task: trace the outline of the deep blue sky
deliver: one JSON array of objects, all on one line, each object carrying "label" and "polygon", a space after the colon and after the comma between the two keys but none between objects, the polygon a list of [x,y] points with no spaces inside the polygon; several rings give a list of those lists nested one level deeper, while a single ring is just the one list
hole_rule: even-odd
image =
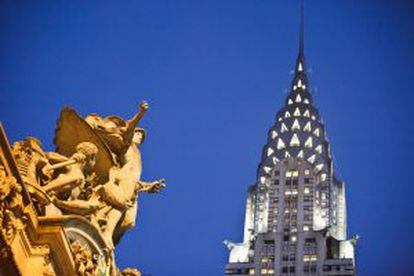
[{"label": "deep blue sky", "polygon": [[[141,200],[137,227],[125,235],[117,251],[117,261],[121,267],[134,266],[151,275],[222,275],[227,256],[222,240],[226,238],[241,241],[246,190],[253,181],[267,131],[284,99],[284,91],[289,85],[297,51],[299,1],[254,0],[158,1],[23,1],[1,0],[0,6],[0,116],[11,141],[18,140],[30,135],[40,138],[47,149],[51,150],[55,123],[61,107],[71,105],[84,115],[94,112],[104,115],[113,114],[129,117],[136,111],[139,100],[147,99],[152,107],[142,124],[148,130],[148,138],[142,148],[144,156],[144,178],[148,180],[163,177],[168,178],[168,188],[160,195],[143,195]],[[339,175],[347,184],[349,231],[361,236],[357,256],[360,275],[408,275],[414,271],[414,199],[413,163],[414,39],[414,4],[410,1],[348,1],[316,0],[306,2],[306,53],[315,100],[325,121]]]}]

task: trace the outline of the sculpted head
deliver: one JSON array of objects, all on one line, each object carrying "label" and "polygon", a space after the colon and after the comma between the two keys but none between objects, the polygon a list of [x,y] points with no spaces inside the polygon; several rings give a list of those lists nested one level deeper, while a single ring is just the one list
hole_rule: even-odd
[{"label": "sculpted head", "polygon": [[132,140],[134,144],[139,145],[140,145],[144,142],[146,135],[146,133],[144,129],[142,128],[135,128],[133,138]]},{"label": "sculpted head", "polygon": [[90,167],[94,167],[94,166],[96,162],[96,156],[98,152],[98,149],[93,143],[89,142],[81,142],[83,143],[79,143],[76,147],[76,152],[81,154],[84,155],[85,159],[85,163]]}]

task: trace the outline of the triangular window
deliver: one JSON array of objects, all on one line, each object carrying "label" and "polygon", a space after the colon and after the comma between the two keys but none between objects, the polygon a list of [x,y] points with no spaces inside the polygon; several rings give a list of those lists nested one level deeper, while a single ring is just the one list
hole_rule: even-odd
[{"label": "triangular window", "polygon": [[306,141],[305,143],[305,147],[310,148],[312,148],[313,143],[312,138],[313,137],[309,137]]},{"label": "triangular window", "polygon": [[285,158],[287,158],[291,157],[291,156],[287,150],[285,153]]},{"label": "triangular window", "polygon": [[307,110],[304,112],[304,116],[309,118],[310,117],[310,113],[309,110]]},{"label": "triangular window", "polygon": [[303,70],[302,64],[303,63],[299,62],[298,69],[299,72],[302,72]]},{"label": "triangular window", "polygon": [[322,145],[318,145],[315,149],[316,152],[320,154],[322,154]]},{"label": "triangular window", "polygon": [[271,133],[271,135],[272,139],[276,138],[278,135],[276,131],[274,129]]},{"label": "triangular window", "polygon": [[282,133],[286,131],[288,131],[288,129],[284,123],[282,123],[281,127],[281,131]]},{"label": "triangular window", "polygon": [[306,97],[304,100],[304,103],[309,104],[309,101]]},{"label": "triangular window", "polygon": [[281,138],[279,138],[277,144],[277,149],[280,149],[278,150],[285,148],[285,144]]},{"label": "triangular window", "polygon": [[296,117],[301,115],[299,108],[296,108],[294,112],[294,116],[296,116]]},{"label": "triangular window", "polygon": [[270,147],[268,147],[267,152],[267,156],[269,156],[273,154],[274,152],[274,150]]},{"label": "triangular window", "polygon": [[303,130],[306,131],[310,132],[311,130],[311,123],[312,122],[308,121],[305,126]]},{"label": "triangular window", "polygon": [[313,164],[315,161],[315,157],[317,156],[313,155],[311,156],[306,160],[310,163]]},{"label": "triangular window", "polygon": [[322,170],[322,169],[324,165],[323,164],[319,164],[315,166],[315,171],[317,172],[321,170]]},{"label": "triangular window", "polygon": [[292,126],[292,130],[297,130],[295,129],[300,130],[300,125],[297,119],[295,119],[293,125]]},{"label": "triangular window", "polygon": [[299,138],[298,137],[296,133],[294,133],[292,137],[290,142],[290,146],[299,146],[300,144]]},{"label": "triangular window", "polygon": [[291,117],[290,113],[287,111],[285,113],[285,118],[287,118]]},{"label": "triangular window", "polygon": [[300,102],[302,101],[300,94],[299,93],[296,97],[296,100],[295,101],[299,103]]},{"label": "triangular window", "polygon": [[289,97],[288,101],[288,105],[294,104],[293,103],[292,98],[291,100]]},{"label": "triangular window", "polygon": [[297,156],[299,158],[303,158],[304,157],[304,153],[303,150],[300,150]]},{"label": "triangular window", "polygon": [[314,136],[315,134],[318,138],[320,134],[319,128],[318,128],[313,132]]},{"label": "triangular window", "polygon": [[279,161],[279,159],[275,157],[273,157],[272,160],[274,165],[276,165]]}]

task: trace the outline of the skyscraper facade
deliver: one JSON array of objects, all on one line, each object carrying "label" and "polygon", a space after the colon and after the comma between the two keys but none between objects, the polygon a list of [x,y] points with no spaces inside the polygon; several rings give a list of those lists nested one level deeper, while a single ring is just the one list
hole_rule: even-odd
[{"label": "skyscraper facade", "polygon": [[256,183],[249,188],[247,198],[244,232],[244,239],[243,243],[224,242],[230,251],[229,260],[226,266],[226,275],[356,275],[354,249],[356,238],[349,239],[347,235],[345,183],[336,177],[325,128],[318,111],[314,104],[307,74],[304,48],[303,5],[302,1],[299,47],[291,88],[284,105],[277,113],[276,121],[269,131],[267,142],[263,149],[261,161],[258,168]]}]

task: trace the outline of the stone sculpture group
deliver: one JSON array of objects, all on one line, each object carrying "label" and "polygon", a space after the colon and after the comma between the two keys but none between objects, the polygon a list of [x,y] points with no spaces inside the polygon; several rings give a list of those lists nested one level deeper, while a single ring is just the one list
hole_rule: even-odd
[{"label": "stone sculpture group", "polygon": [[[157,193],[165,187],[164,178],[153,182],[141,181],[142,163],[139,147],[145,139],[146,133],[138,124],[148,109],[148,104],[142,101],[138,112],[131,120],[124,120],[117,116],[102,117],[97,114],[91,114],[82,119],[73,108],[64,108],[58,119],[54,142],[56,146],[56,152],[45,152],[42,148],[41,142],[35,138],[29,137],[12,145],[10,151],[13,158],[7,160],[7,149],[2,148],[3,159],[0,174],[0,223],[5,226],[4,221],[12,221],[12,230],[17,222],[24,228],[25,220],[16,218],[25,216],[25,210],[20,210],[18,216],[12,210],[20,205],[25,192],[38,217],[49,225],[58,223],[64,232],[69,244],[77,275],[140,275],[137,269],[126,269],[121,273],[114,262],[114,247],[126,230],[134,227],[138,208],[137,197],[142,193]],[[58,275],[52,263],[44,265],[43,275]],[[17,168],[17,176],[10,175],[5,168],[11,161]],[[6,226],[3,231],[10,232],[3,237],[12,239],[16,229],[9,231]],[[2,249],[7,248],[7,242],[0,240]],[[11,197],[10,202],[5,199]]]}]

